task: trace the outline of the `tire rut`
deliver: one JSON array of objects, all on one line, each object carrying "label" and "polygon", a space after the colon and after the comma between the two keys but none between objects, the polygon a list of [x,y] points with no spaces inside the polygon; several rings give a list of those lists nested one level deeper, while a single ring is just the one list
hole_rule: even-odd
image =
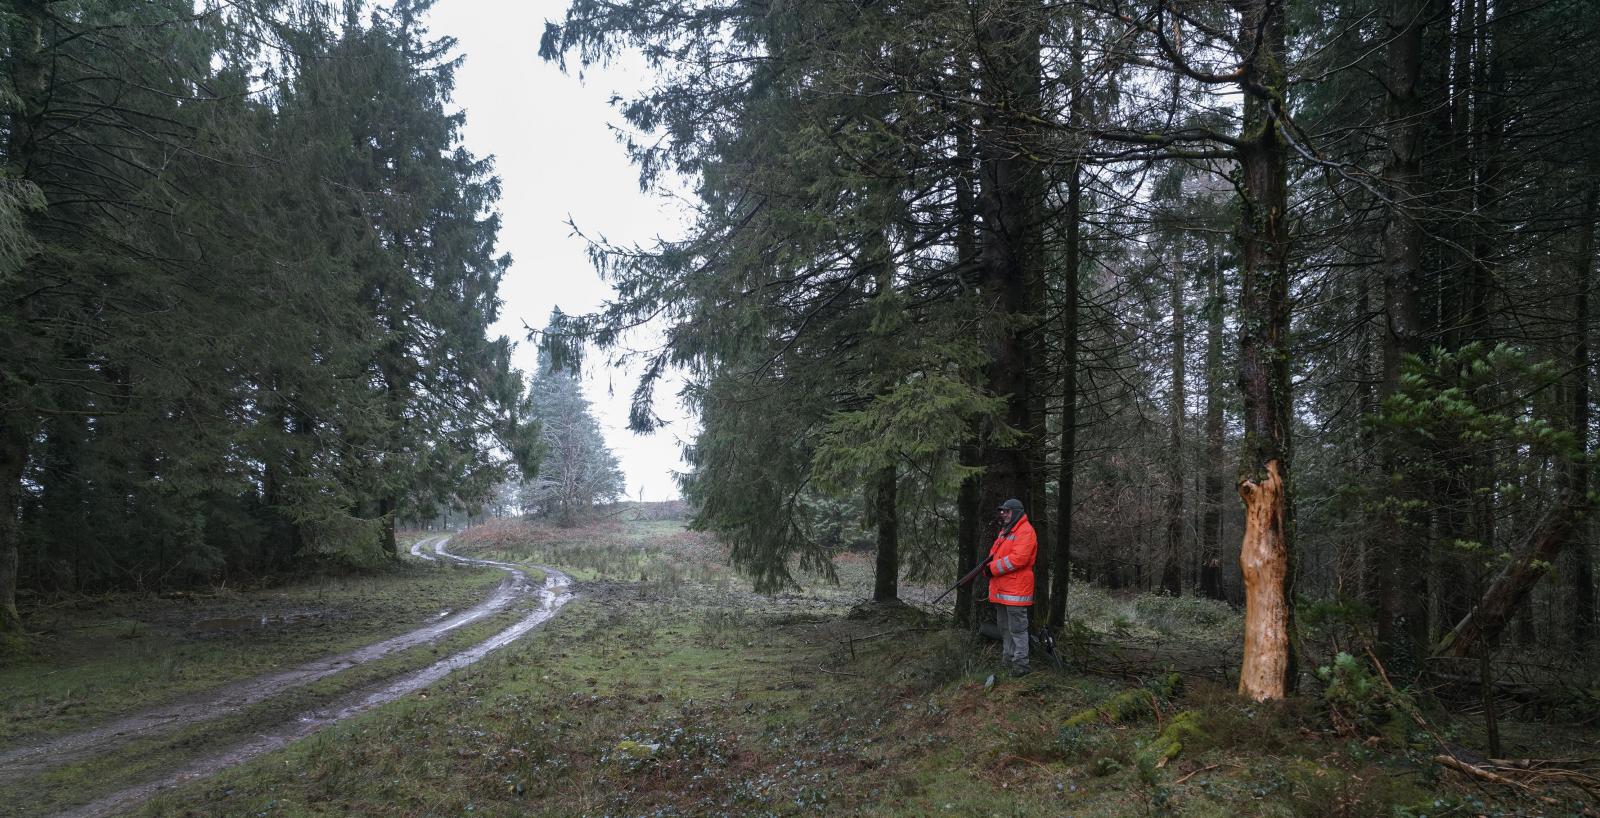
[{"label": "tire rut", "polygon": [[[548,621],[572,598],[570,577],[552,567],[534,566],[546,574],[543,585],[535,590],[523,568],[507,563],[459,556],[445,551],[448,535],[412,545],[412,554],[430,560],[442,559],[502,569],[509,575],[486,600],[448,619],[339,655],[231,685],[203,697],[172,706],[156,708],[105,725],[0,754],[0,783],[38,774],[98,754],[135,739],[149,737],[232,713],[274,696],[397,651],[435,641],[442,635],[495,613],[518,598],[537,591],[540,603],[530,614],[482,642],[415,671],[405,672],[373,687],[349,693],[324,706],[300,714],[225,751],[186,764],[175,771],[59,814],[57,818],[98,818],[132,806],[163,789],[208,776],[295,741],[326,727],[437,682],[449,673],[472,664]],[[437,557],[421,553],[429,544]]]}]

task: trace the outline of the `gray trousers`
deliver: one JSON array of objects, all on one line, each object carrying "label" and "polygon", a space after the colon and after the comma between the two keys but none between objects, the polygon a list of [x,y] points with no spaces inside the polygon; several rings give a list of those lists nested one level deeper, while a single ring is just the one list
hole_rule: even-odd
[{"label": "gray trousers", "polygon": [[1025,606],[995,605],[996,617],[996,625],[1001,635],[1003,660],[1007,664],[1024,670],[1028,667],[1029,637],[1028,628],[1029,608]]}]

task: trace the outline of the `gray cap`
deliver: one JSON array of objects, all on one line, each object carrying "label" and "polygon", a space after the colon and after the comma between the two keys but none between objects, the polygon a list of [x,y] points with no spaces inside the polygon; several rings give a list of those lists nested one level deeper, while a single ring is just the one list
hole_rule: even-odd
[{"label": "gray cap", "polygon": [[1025,509],[1019,499],[1011,498],[1002,503],[1000,507],[1001,510],[1013,510],[1019,512],[1021,512]]}]

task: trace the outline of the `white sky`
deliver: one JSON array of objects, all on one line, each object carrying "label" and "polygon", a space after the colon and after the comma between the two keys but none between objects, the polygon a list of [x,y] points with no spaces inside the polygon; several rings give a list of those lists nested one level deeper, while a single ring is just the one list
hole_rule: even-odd
[{"label": "white sky", "polygon": [[[465,61],[456,78],[455,101],[466,113],[464,143],[478,156],[493,155],[502,186],[500,247],[514,258],[501,287],[502,319],[493,331],[519,341],[515,365],[531,373],[536,359],[521,324],[542,328],[554,306],[569,314],[593,311],[611,292],[590,266],[585,243],[564,224],[569,218],[590,235],[625,244],[678,234],[681,206],[639,192],[637,175],[610,127],[626,124],[607,102],[614,93],[625,96],[643,84],[643,70],[589,70],[582,81],[539,59],[537,51],[545,20],[561,20],[568,0],[440,0],[428,17],[432,35],[455,37]],[[625,428],[635,373],[606,369],[604,356],[589,353],[584,389],[626,474],[629,498],[656,501],[679,496],[670,472],[684,470],[679,447],[694,432],[694,422],[676,400],[676,382],[657,388],[657,414],[672,424],[650,436],[635,435]]]}]

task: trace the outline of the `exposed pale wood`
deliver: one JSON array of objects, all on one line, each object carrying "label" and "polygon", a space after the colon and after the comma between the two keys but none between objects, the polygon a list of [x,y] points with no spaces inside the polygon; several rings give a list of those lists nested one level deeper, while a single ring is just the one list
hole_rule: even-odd
[{"label": "exposed pale wood", "polygon": [[1241,480],[1238,490],[1245,507],[1245,530],[1240,557],[1246,597],[1244,656],[1240,674],[1239,693],[1256,701],[1285,698],[1290,657],[1289,613],[1284,591],[1289,558],[1285,536],[1285,493],[1277,459],[1267,462],[1265,479],[1259,481]]}]

